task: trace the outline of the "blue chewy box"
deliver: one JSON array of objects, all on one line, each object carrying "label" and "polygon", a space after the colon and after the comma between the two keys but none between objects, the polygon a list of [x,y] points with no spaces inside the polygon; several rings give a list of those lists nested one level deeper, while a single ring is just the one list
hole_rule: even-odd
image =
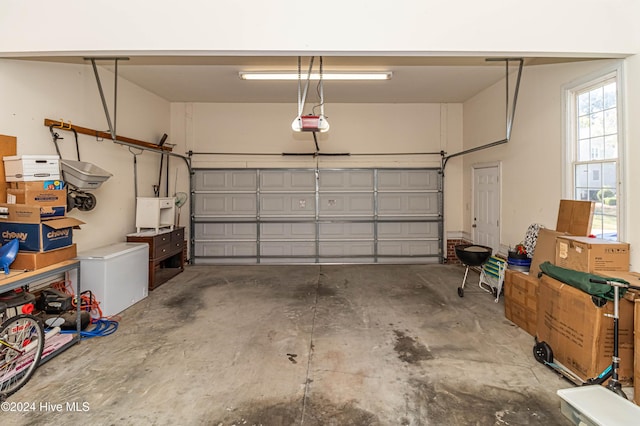
[{"label": "blue chewy box", "polygon": [[47,251],[65,247],[72,244],[72,227],[63,227],[58,229],[47,224],[56,225],[62,225],[55,222],[65,221],[63,220],[53,220],[36,224],[32,224],[8,222],[0,223],[0,236],[3,245],[13,239],[18,238],[20,251],[29,251],[34,252]]},{"label": "blue chewy box", "polygon": [[69,246],[73,244],[73,229],[84,223],[76,218],[67,217],[44,220],[40,217],[41,211],[40,207],[23,204],[0,204],[0,242],[3,244],[15,238],[19,240],[19,251],[41,252],[53,250]]}]

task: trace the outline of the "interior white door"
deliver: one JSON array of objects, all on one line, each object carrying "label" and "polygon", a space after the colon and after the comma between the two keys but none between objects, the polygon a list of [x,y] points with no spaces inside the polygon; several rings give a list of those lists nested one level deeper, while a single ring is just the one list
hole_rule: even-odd
[{"label": "interior white door", "polygon": [[499,168],[496,164],[489,166],[479,166],[473,168],[473,215],[472,219],[473,239],[474,243],[484,245],[493,248],[495,254],[499,248],[500,240],[500,184]]}]

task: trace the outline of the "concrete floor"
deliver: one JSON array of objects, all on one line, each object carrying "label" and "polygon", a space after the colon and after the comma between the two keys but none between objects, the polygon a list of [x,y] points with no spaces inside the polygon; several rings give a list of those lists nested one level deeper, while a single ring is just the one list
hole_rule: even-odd
[{"label": "concrete floor", "polygon": [[[111,336],[85,340],[39,368],[31,381],[8,401],[34,404],[19,413],[2,412],[2,425],[67,424],[108,425],[520,425],[566,425],[570,423],[562,416],[556,390],[572,386],[532,358],[533,338],[504,318],[503,301],[495,304],[491,295],[469,284],[464,299],[456,295],[465,269],[455,265],[313,265],[305,266],[188,266],[186,271],[152,292],[149,297],[123,312],[118,331]],[[470,272],[470,282],[477,282],[477,273]],[[62,404],[61,412],[54,412],[55,404]],[[76,403],[74,412],[66,405]]]}]

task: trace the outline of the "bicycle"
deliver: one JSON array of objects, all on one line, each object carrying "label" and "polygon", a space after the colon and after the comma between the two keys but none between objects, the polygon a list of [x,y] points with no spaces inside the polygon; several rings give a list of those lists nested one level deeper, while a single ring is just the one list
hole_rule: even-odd
[{"label": "bicycle", "polygon": [[[14,393],[22,387],[30,380],[39,364],[44,350],[45,336],[42,324],[35,316],[28,314],[20,314],[9,318],[0,324],[0,401]],[[3,315],[6,310],[6,306],[0,306],[0,314]]]},{"label": "bicycle", "polygon": [[605,387],[620,396],[627,399],[627,396],[622,389],[622,385],[619,380],[618,373],[620,362],[618,347],[619,321],[619,308],[620,288],[628,288],[640,290],[640,287],[631,285],[626,282],[621,282],[597,278],[589,278],[590,282],[609,285],[614,288],[614,312],[612,316],[613,320],[613,336],[614,340],[612,362],[597,376],[583,380],[574,373],[553,360],[553,352],[550,346],[545,342],[536,342],[533,349],[533,353],[536,360],[545,365],[550,367],[569,380],[578,386],[595,385],[602,385],[609,380]]}]

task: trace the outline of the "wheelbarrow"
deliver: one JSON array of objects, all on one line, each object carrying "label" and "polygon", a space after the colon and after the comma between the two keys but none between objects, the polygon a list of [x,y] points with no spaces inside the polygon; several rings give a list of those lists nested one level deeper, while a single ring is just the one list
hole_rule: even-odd
[{"label": "wheelbarrow", "polygon": [[88,191],[96,189],[105,181],[110,178],[112,174],[91,163],[80,161],[80,157],[77,131],[71,127],[61,127],[74,133],[77,157],[77,161],[62,159],[57,140],[62,139],[53,129],[55,125],[53,123],[49,128],[58,155],[61,159],[61,167],[62,177],[66,184],[67,188],[67,212],[76,207],[82,211],[89,211],[96,207],[97,201],[95,196]]},{"label": "wheelbarrow", "polygon": [[81,161],[67,160],[63,159],[61,162],[61,169],[63,174],[63,178],[68,186],[67,207],[69,211],[75,207],[82,211],[88,211],[93,209],[97,205],[96,197],[88,191],[96,189],[105,181],[113,175],[91,163]]}]

